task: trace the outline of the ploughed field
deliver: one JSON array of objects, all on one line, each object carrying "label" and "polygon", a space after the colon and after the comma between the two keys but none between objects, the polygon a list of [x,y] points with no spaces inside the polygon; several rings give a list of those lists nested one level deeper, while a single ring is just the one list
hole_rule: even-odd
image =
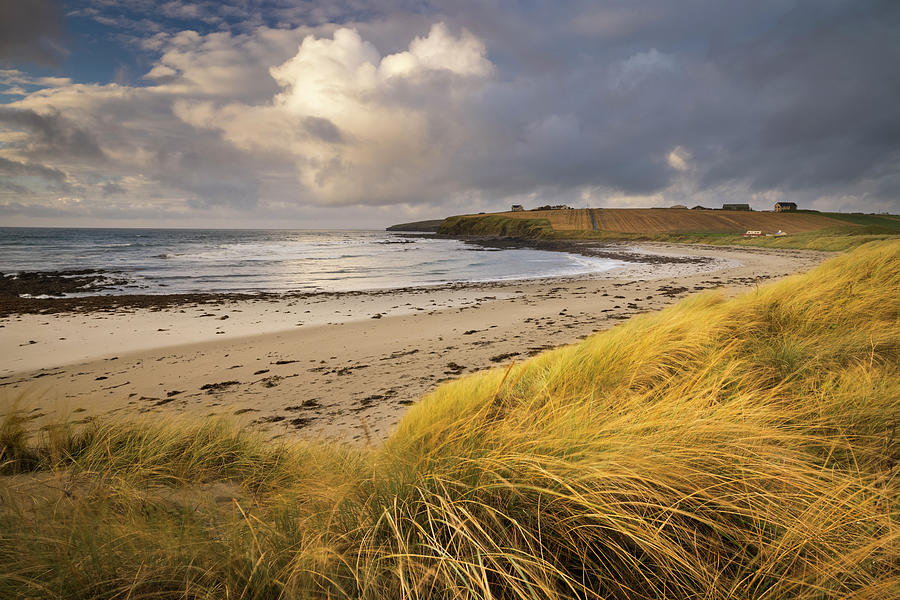
[{"label": "ploughed field", "polygon": [[586,209],[525,211],[497,213],[501,216],[519,219],[545,219],[558,231],[595,230],[622,233],[652,234],[657,233],[742,233],[748,230],[760,230],[767,233],[773,233],[779,230],[789,233],[797,233],[837,227],[846,227],[848,222],[817,214],[737,211],[653,208],[649,209]]}]

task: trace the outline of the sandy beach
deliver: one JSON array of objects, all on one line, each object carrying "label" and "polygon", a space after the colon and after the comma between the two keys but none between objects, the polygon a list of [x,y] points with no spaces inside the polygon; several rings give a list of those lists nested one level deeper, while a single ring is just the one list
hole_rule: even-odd
[{"label": "sandy beach", "polygon": [[734,294],[768,280],[806,271],[828,256],[819,252],[647,244],[639,246],[647,254],[709,258],[704,262],[632,263],[608,272],[576,277],[521,281],[459,284],[388,291],[249,298],[214,297],[142,306],[91,304],[58,312],[11,311],[0,319],[0,413],[14,405],[30,413],[35,427],[65,419],[76,422],[106,416],[230,415],[274,437],[288,436],[325,437],[360,443],[376,443],[389,434],[409,406],[445,380],[482,369],[503,366],[611,327],[630,316],[659,309],[695,291],[721,287]]}]

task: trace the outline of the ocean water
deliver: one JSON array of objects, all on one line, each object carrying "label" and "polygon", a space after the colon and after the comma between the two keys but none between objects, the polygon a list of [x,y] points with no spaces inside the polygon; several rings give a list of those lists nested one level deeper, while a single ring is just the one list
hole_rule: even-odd
[{"label": "ocean water", "polygon": [[114,229],[0,228],[0,272],[44,271],[102,269],[124,279],[125,283],[103,293],[123,294],[210,293],[222,292],[353,291],[424,286],[454,282],[493,281],[567,276],[604,271],[624,264],[618,261],[559,252],[524,249],[487,249],[460,241],[423,236],[411,237],[383,231]]}]

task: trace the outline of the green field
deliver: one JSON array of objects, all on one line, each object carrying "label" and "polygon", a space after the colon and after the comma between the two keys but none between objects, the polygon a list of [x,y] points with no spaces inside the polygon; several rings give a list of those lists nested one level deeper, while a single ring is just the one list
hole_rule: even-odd
[{"label": "green field", "polygon": [[810,213],[823,215],[830,218],[844,221],[858,225],[881,227],[900,232],[900,216],[896,215],[878,214],[835,213],[824,212],[820,214],[815,211],[801,211],[796,212],[803,214]]},{"label": "green field", "polygon": [[834,258],[807,274],[793,276],[730,300],[718,291],[705,291],[657,313],[639,316],[577,344],[445,384],[413,406],[392,437],[378,449],[314,442],[275,445],[220,421],[131,424],[107,420],[76,432],[62,424],[31,437],[24,430],[25,415],[10,413],[0,425],[0,598],[602,598],[807,599],[896,597],[900,584],[897,464],[900,459],[900,241],[872,243]]}]

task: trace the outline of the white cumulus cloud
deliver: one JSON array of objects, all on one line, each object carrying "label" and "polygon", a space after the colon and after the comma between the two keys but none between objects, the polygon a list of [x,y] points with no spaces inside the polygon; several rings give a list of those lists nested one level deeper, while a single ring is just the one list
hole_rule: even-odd
[{"label": "white cumulus cloud", "polygon": [[331,37],[306,36],[294,57],[269,71],[281,89],[267,106],[233,103],[219,107],[207,102],[177,102],[175,114],[194,127],[220,129],[224,137],[242,149],[269,152],[291,157],[297,168],[298,180],[313,200],[325,204],[369,203],[374,204],[404,203],[443,176],[446,159],[458,150],[464,139],[466,99],[494,72],[483,43],[466,30],[454,36],[442,22],[432,26],[427,36],[413,38],[407,50],[382,57],[376,48],[352,28],[337,29]]}]

